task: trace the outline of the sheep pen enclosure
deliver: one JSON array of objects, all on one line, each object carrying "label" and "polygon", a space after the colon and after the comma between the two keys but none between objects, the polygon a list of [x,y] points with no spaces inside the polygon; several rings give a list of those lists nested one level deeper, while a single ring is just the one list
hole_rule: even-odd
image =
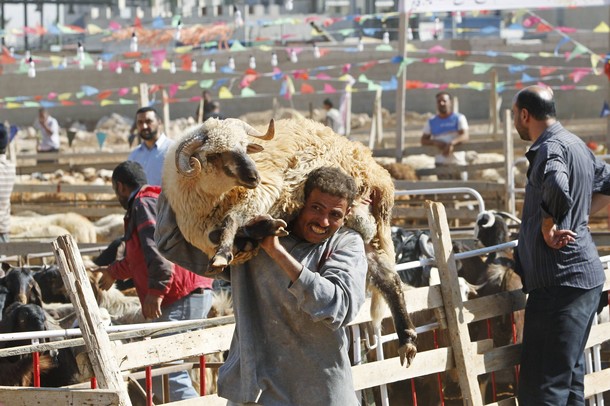
[{"label": "sheep pen enclosure", "polygon": [[[422,320],[418,327],[421,342],[432,332],[448,339],[445,344],[435,341],[429,348],[422,346],[411,367],[405,369],[390,348],[393,334],[377,332],[374,338],[367,335],[370,319],[366,303],[357,318],[351,323],[354,384],[365,404],[390,405],[414,405],[418,396],[422,405],[425,394],[421,389],[426,380],[438,388],[439,379],[452,375],[457,386],[457,400],[446,399],[445,404],[500,405],[515,405],[516,401],[512,393],[483,390],[491,375],[499,383],[501,374],[511,377],[518,372],[519,343],[496,347],[492,338],[471,341],[468,326],[486,319],[508,317],[524,308],[524,294],[519,290],[463,301],[461,297],[451,239],[443,204],[428,202],[426,206],[441,284],[406,291],[407,306],[413,314],[425,312],[433,317]],[[96,377],[100,389],[57,388],[53,389],[0,387],[0,403],[20,406],[43,401],[47,404],[77,404],[86,405],[109,404],[132,405],[124,381],[139,368],[186,359],[185,368],[205,362],[206,355],[228,350],[234,326],[227,317],[204,321],[205,328],[170,337],[151,337],[152,332],[138,332],[139,336],[149,338],[123,344],[118,339],[125,338],[126,333],[108,333],[99,327],[99,313],[88,284],[83,282],[84,268],[75,244],[70,237],[59,237],[52,246],[65,280],[70,287],[72,300],[77,309],[89,360],[87,364]],[[599,403],[610,389],[610,370],[606,362],[593,361],[585,379],[586,398],[597,397]],[[591,349],[601,346],[610,338],[610,322],[593,326],[586,348]],[[0,357],[50,349],[53,343],[42,343],[29,346],[0,350]],[[178,405],[220,405],[226,402],[213,393],[202,398],[172,403]],[[603,291],[610,289],[609,257],[605,257],[607,280]],[[68,340],[54,346],[82,345],[84,340]]]}]

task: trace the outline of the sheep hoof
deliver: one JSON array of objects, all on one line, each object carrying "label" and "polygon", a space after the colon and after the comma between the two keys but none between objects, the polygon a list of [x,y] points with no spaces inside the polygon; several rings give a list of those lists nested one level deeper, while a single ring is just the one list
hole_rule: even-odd
[{"label": "sheep hoof", "polygon": [[417,348],[415,344],[416,339],[417,335],[414,330],[405,330],[408,337],[408,342],[404,344],[399,347],[398,352],[400,357],[401,365],[408,367],[410,366],[414,358],[417,353]]}]

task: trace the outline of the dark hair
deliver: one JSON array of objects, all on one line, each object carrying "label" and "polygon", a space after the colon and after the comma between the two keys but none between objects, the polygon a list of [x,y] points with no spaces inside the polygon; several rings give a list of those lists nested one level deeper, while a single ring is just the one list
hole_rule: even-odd
[{"label": "dark hair", "polygon": [[158,120],[161,120],[161,118],[155,108],[150,106],[140,107],[136,112],[136,118],[137,116],[137,115],[153,111],[155,115]]},{"label": "dark hair", "polygon": [[[538,121],[556,117],[556,109],[554,100],[551,93],[540,89],[536,90],[530,88],[526,88],[517,93],[515,100],[515,105],[519,110],[526,109],[532,117],[533,117]],[[548,95],[552,96],[549,98],[543,96]]]},{"label": "dark hair", "polygon": [[449,97],[449,100],[453,101],[453,96],[449,93],[445,91],[441,91],[436,94],[435,97],[437,100],[440,97],[445,95]]},{"label": "dark hair", "polygon": [[141,164],[135,161],[124,161],[115,167],[112,174],[112,182],[115,183],[120,182],[131,188],[137,188],[147,184],[147,177]]},{"label": "dark hair", "polygon": [[0,122],[0,154],[4,154],[6,153],[6,149],[8,145],[9,141],[9,136],[6,128],[4,124]]},{"label": "dark hair", "polygon": [[341,169],[333,167],[321,167],[314,170],[308,175],[303,192],[306,200],[314,189],[318,189],[322,192],[338,197],[347,199],[349,208],[351,206],[357,194],[357,187],[353,178],[342,171]]},{"label": "dark hair", "polygon": [[332,108],[333,106],[333,104],[331,100],[327,98],[323,102],[323,104]]}]

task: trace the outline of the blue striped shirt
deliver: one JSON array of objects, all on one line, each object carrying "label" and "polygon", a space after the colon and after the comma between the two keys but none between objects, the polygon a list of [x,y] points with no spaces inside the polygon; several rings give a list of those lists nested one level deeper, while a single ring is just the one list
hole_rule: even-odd
[{"label": "blue striped shirt", "polygon": [[[555,286],[567,286],[588,289],[598,286],[605,281],[604,270],[590,232],[587,227],[591,205],[592,193],[601,193],[610,196],[610,165],[595,157],[582,140],[562,127],[561,123],[557,122],[547,128],[534,143],[526,155],[529,162],[528,177],[517,251],[516,266],[518,272],[522,277],[525,291],[529,292],[537,288]],[[542,218],[551,216],[559,229],[569,229],[577,233],[575,241],[560,249],[552,249],[546,245],[541,232]]]}]

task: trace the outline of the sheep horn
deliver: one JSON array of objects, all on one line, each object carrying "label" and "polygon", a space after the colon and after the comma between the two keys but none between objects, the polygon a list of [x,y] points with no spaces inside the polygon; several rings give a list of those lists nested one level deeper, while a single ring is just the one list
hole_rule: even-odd
[{"label": "sheep horn", "polygon": [[230,119],[238,121],[245,131],[246,131],[247,135],[265,140],[269,140],[273,139],[274,135],[274,121],[275,120],[271,119],[266,133],[260,132],[250,125],[240,120],[234,119]]},{"label": "sheep horn", "polygon": [[181,144],[176,148],[175,162],[178,172],[185,177],[192,177],[198,175],[201,171],[202,167],[205,163],[205,161],[195,155],[196,150],[203,146],[207,139],[207,135],[201,136],[197,133],[181,142]]}]

